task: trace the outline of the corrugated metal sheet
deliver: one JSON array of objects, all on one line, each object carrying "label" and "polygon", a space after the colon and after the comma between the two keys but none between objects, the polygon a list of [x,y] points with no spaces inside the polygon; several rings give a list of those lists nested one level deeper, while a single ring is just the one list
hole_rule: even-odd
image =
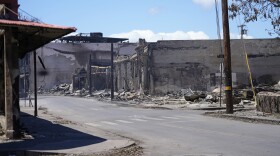
[{"label": "corrugated metal sheet", "polygon": [[74,27],[67,27],[54,25],[42,23],[33,22],[25,21],[20,21],[6,20],[0,19],[0,26],[18,26],[35,27],[46,28],[55,29],[70,30],[75,31],[78,30]]},{"label": "corrugated metal sheet", "polygon": [[18,28],[14,31],[16,31],[16,36],[14,36],[18,39],[19,45],[19,49],[20,57],[22,57],[28,52],[30,52],[37,49],[50,42],[54,40],[62,37],[72,32],[73,32],[77,31],[75,27],[69,27],[59,26],[42,23],[24,21],[8,20],[0,19],[0,31],[2,28],[2,30],[9,28]]}]

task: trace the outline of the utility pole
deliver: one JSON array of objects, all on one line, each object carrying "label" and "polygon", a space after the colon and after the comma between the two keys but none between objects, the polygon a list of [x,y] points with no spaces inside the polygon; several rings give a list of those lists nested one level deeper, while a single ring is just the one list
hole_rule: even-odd
[{"label": "utility pole", "polygon": [[36,58],[36,50],[34,50],[33,53],[33,57],[34,61],[33,59],[34,65],[34,116],[36,117],[38,116],[37,109],[37,73]]},{"label": "utility pole", "polygon": [[241,27],[240,28],[241,39],[243,39],[243,35],[244,35],[245,33],[246,35],[248,30],[243,27],[245,27],[247,26],[243,24],[237,27]]},{"label": "utility pole", "polygon": [[113,75],[114,69],[113,58],[114,58],[113,43],[111,43],[111,100],[115,99],[114,98],[114,73]]},{"label": "utility pole", "polygon": [[229,27],[228,14],[228,0],[222,0],[222,11],[223,29],[223,35],[224,41],[223,39],[224,45],[224,64],[225,82],[225,86],[226,104],[226,113],[231,114],[233,113],[233,109],[232,92],[232,79],[231,62],[231,58],[230,39]]},{"label": "utility pole", "polygon": [[26,85],[27,85],[26,80],[27,82],[26,77],[27,75],[26,74],[27,60],[26,62],[27,58],[26,56],[23,60],[24,66],[23,64],[24,70],[24,92],[25,102],[24,106],[26,107],[27,94],[26,89],[27,88]]}]

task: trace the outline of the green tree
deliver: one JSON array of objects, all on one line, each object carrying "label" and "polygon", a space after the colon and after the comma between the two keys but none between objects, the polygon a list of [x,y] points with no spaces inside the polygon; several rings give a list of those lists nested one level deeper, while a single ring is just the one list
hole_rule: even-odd
[{"label": "green tree", "polygon": [[253,22],[262,19],[260,20],[270,21],[272,26],[272,28],[271,29],[267,29],[270,35],[275,34],[279,36],[280,36],[280,0],[232,0],[232,4],[229,7],[230,15],[228,16],[233,19],[240,15],[243,15],[245,23]]}]

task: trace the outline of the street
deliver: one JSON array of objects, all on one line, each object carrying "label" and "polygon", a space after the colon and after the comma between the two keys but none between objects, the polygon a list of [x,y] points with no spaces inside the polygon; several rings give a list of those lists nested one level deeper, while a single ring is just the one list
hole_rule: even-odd
[{"label": "street", "polygon": [[79,98],[58,96],[40,96],[38,99],[38,107],[47,107],[48,111],[65,119],[91,126],[94,129],[100,129],[112,132],[124,136],[135,139],[140,141],[140,146],[144,147],[144,155],[149,155],[153,156],[157,155],[162,156],[170,155],[174,156],[197,155],[227,155],[234,156],[241,155],[250,156],[279,155],[280,150],[280,126],[274,125],[248,123],[237,121],[209,117],[201,115],[204,111],[180,110],[170,110],[148,109],[120,106],[115,104],[102,102],[94,99]]}]

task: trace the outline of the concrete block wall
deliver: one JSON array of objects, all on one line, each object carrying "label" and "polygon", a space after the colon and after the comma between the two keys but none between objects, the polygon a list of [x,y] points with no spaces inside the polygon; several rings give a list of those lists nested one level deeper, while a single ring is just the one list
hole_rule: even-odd
[{"label": "concrete block wall", "polygon": [[[150,51],[152,55],[151,57],[152,63],[151,72],[153,79],[155,93],[166,93],[180,90],[182,88],[190,88],[194,90],[210,90],[214,88],[210,84],[210,73],[220,73],[220,68],[221,58],[216,57],[221,53],[219,40],[186,40],[184,41],[158,41],[151,47]],[[271,75],[274,81],[280,81],[280,39],[253,39],[251,40],[244,40],[245,45],[249,58],[251,69],[253,76],[256,80],[263,75]],[[231,40],[232,68],[232,72],[236,74],[236,81],[234,85],[248,84],[248,75],[242,41],[240,40]]]}]

